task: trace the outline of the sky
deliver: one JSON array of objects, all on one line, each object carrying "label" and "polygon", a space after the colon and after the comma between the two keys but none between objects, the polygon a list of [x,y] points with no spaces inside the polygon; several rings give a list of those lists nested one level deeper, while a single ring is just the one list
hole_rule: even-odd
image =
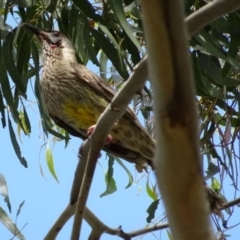
[{"label": "sky", "polygon": [[[21,141],[18,137],[18,139],[22,152],[28,163],[28,168],[24,168],[20,163],[15,155],[9,135],[8,127],[1,129],[0,140],[0,150],[1,154],[0,161],[0,171],[4,176],[7,182],[10,200],[12,208],[12,213],[10,214],[2,197],[0,197],[0,206],[7,212],[14,222],[19,205],[24,201],[25,202],[17,219],[17,225],[20,230],[24,226],[22,232],[27,240],[41,240],[66,206],[69,200],[70,192],[75,170],[78,160],[77,155],[78,149],[81,143],[81,139],[73,138],[66,149],[63,142],[57,142],[52,149],[56,173],[59,179],[59,183],[55,180],[49,171],[46,163],[45,152],[46,142],[52,147],[51,135],[49,139],[45,138],[41,129],[40,118],[33,90],[29,84],[27,95],[29,100],[26,104],[32,131],[29,137],[21,133]],[[132,173],[134,178],[134,183],[130,188],[125,189],[128,182],[128,177],[124,170],[116,163],[114,165],[114,177],[116,181],[118,190],[112,194],[101,198],[100,196],[105,190],[104,176],[108,166],[108,162],[102,151],[102,156],[99,160],[94,177],[87,205],[102,221],[110,227],[115,228],[122,226],[123,230],[127,232],[142,228],[147,225],[146,219],[147,215],[146,210],[152,201],[146,192],[146,176],[137,173],[133,164],[124,163]],[[144,237],[135,238],[144,240],[168,239],[165,229],[161,232],[151,233]],[[72,221],[71,219],[58,235],[58,240],[64,240],[69,239],[71,234]],[[6,240],[11,238],[12,234],[0,223],[0,240]],[[87,239],[91,229],[84,221],[80,239]],[[235,217],[231,218],[229,226],[239,223],[240,210],[236,208]],[[239,226],[231,231],[232,236],[228,239],[239,239]],[[163,205],[161,201],[156,215],[156,219],[162,219]],[[119,238],[107,235],[103,235],[101,240],[119,239]],[[88,68],[97,73],[99,70],[89,62]],[[12,19],[8,20],[9,25],[13,25]],[[33,86],[35,80],[33,76],[31,83]],[[17,126],[13,124],[17,136]],[[40,167],[42,169],[44,176],[41,173]]]},{"label": "sky", "polygon": [[[18,161],[12,148],[7,128],[1,131],[1,143],[0,150],[3,154],[0,160],[0,172],[4,175],[8,185],[9,195],[12,208],[12,219],[14,220],[19,205],[22,201],[26,201],[17,220],[19,229],[26,224],[22,232],[26,237],[26,239],[42,239],[48,230],[68,203],[71,186],[77,162],[77,152],[80,142],[78,139],[73,139],[69,147],[65,149],[63,143],[57,143],[53,150],[55,167],[59,182],[58,184],[50,173],[47,167],[44,150],[41,150],[41,146],[45,142],[39,132],[39,117],[37,113],[31,114],[32,132],[30,137],[22,136],[21,150],[29,165],[28,169],[24,168]],[[88,206],[100,219],[111,227],[115,228],[121,225],[125,231],[135,230],[146,225],[146,210],[152,200],[146,195],[145,186],[146,179],[135,184],[127,190],[125,188],[128,182],[127,174],[115,163],[115,179],[117,183],[118,191],[111,195],[100,198],[100,194],[105,191],[104,175],[107,168],[107,162],[103,154],[97,166],[88,202]],[[69,239],[72,221],[61,231],[58,239]],[[11,233],[0,224],[0,240],[10,239]],[[85,223],[84,225],[81,239],[87,239],[90,229]],[[0,206],[8,212],[6,205],[1,197]],[[134,165],[125,163],[134,174]],[[39,165],[41,165],[44,173],[45,178],[41,174]],[[105,235],[102,239],[114,239]],[[135,179],[141,178],[137,172]]]}]

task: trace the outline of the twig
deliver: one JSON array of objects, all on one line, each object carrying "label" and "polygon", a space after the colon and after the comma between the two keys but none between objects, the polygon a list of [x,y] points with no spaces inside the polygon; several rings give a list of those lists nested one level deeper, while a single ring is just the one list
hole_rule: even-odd
[{"label": "twig", "polygon": [[77,167],[75,171],[75,175],[72,186],[70,197],[70,205],[72,205],[76,203],[77,201],[80,189],[80,187],[82,184],[84,174],[85,168],[86,170],[87,158],[85,158],[79,157],[79,161]]},{"label": "twig", "polygon": [[82,146],[81,145],[82,151],[82,155],[81,159],[85,162],[86,162],[86,166],[83,177],[82,184],[81,184],[76,207],[74,218],[71,240],[78,240],[80,235],[81,227],[84,211],[86,204],[93,177],[98,157],[100,152],[108,133],[106,133],[106,137],[101,138],[101,134],[97,139],[99,141],[94,141],[94,146],[91,142],[93,138],[94,140],[94,136],[90,137],[91,138],[86,141],[85,140]]},{"label": "twig", "polygon": [[[151,227],[141,229],[127,233],[126,233],[120,228],[113,229],[104,224],[90,209],[86,207],[84,212],[84,216],[83,216],[87,223],[92,227],[92,231],[89,237],[89,240],[93,237],[95,236],[95,238],[92,238],[93,239],[97,239],[96,236],[100,236],[104,233],[106,233],[110,235],[115,235],[120,237],[123,239],[131,238],[135,237],[151,232],[167,228],[170,227],[168,223],[159,224]],[[50,230],[44,239],[45,240],[51,240],[55,239],[62,228],[66,223],[73,215],[75,211],[76,204],[71,205],[71,204],[67,206],[67,207],[59,217]],[[221,210],[231,207],[240,203],[240,198],[239,198],[232,201],[226,203],[222,206]]]},{"label": "twig", "polygon": [[66,223],[73,215],[75,210],[75,205],[68,205],[64,211],[61,214],[57,220],[53,225],[44,238],[44,240],[52,240],[56,239],[56,238],[58,234],[62,228]]},{"label": "twig", "polygon": [[224,204],[223,205],[222,209],[224,209],[234,206],[238,204],[240,204],[240,198],[236,198],[238,199],[235,199],[231,201]]}]

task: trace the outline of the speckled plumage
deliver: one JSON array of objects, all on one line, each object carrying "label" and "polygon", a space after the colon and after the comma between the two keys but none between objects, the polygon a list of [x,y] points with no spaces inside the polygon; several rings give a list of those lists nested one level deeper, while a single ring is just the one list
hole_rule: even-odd
[{"label": "speckled plumage", "polygon": [[[70,41],[58,31],[46,31],[38,29],[28,24],[24,25],[35,33],[42,44],[43,56],[43,70],[41,84],[41,89],[45,106],[50,116],[55,122],[58,125],[66,130],[71,134],[86,139],[87,129],[95,124],[100,115],[108,105],[116,93],[105,81],[82,65],[77,63],[75,55],[75,51]],[[133,163],[142,166],[146,163],[153,167],[152,161],[155,147],[155,142],[141,125],[133,111],[129,107],[123,116],[114,126],[110,133],[112,137],[113,142],[105,146],[104,150]]]}]

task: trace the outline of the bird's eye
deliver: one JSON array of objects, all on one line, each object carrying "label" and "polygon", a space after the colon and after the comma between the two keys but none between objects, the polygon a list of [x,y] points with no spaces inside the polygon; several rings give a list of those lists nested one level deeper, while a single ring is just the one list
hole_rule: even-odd
[{"label": "bird's eye", "polygon": [[51,36],[50,34],[49,42],[55,45],[59,45],[61,42],[61,38],[59,32],[52,32]]}]

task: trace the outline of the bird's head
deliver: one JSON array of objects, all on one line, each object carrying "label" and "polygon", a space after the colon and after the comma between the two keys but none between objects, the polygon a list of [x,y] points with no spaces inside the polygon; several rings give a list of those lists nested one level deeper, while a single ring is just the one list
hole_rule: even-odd
[{"label": "bird's head", "polygon": [[45,59],[49,57],[56,58],[62,58],[66,60],[70,63],[74,62],[74,64],[77,60],[76,61],[75,51],[73,46],[69,39],[64,35],[58,31],[52,30],[43,30],[36,27],[27,23],[24,23],[24,26],[31,30],[38,38],[40,41],[42,45],[43,53],[43,58]]}]

